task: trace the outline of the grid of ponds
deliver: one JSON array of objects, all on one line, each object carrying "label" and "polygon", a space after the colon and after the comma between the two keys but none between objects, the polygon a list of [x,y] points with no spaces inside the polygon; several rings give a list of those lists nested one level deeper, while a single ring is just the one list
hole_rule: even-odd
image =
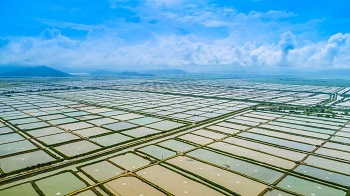
[{"label": "grid of ponds", "polygon": [[341,87],[328,87],[324,86],[302,85],[278,84],[251,82],[235,79],[224,79],[215,81],[211,80],[181,81],[183,82],[169,80],[163,81],[158,81],[154,82],[150,81],[141,82],[136,84],[122,85],[115,84],[107,87],[107,88],[111,88],[123,90],[132,90],[152,92],[165,92],[177,94],[191,95],[238,99],[245,99],[268,102],[310,106],[317,104],[330,98],[330,93],[338,91],[342,89]]},{"label": "grid of ponds", "polygon": [[[266,102],[299,105],[315,105],[330,98],[331,93],[349,94],[349,88],[306,85],[275,84],[254,82],[237,79],[201,80],[141,79],[117,79],[115,80],[94,80],[44,83],[36,84],[24,83],[20,86],[13,86],[0,89],[0,100],[0,180],[23,173],[68,161],[81,158],[81,162],[56,169],[47,170],[37,175],[0,185],[0,195],[171,195],[312,195],[345,195],[350,187],[350,125],[347,119],[311,116],[246,109],[260,102]],[[90,155],[137,141],[143,141],[158,135],[157,140],[138,145],[125,152],[114,151],[100,157],[86,158]],[[185,132],[161,139],[162,135],[182,128]],[[86,90],[88,86],[98,90]],[[347,101],[339,103],[347,105]],[[194,129],[188,127],[201,126]],[[234,113],[241,110],[239,114]]]},{"label": "grid of ponds", "polygon": [[[245,108],[256,105],[255,103],[242,102],[216,99],[192,97],[187,96],[171,95],[153,93],[124,91],[108,90],[89,90],[87,91],[81,91],[62,93],[48,94],[51,96],[92,104],[103,107],[109,107],[146,114],[163,117],[176,120],[181,120],[187,122],[200,122]],[[162,125],[166,128],[171,125],[163,123],[158,123],[160,127]],[[120,118],[125,117],[121,115]]]},{"label": "grid of ponds", "polygon": [[[309,116],[263,111],[254,111],[250,110],[215,122],[209,125],[159,141],[143,145],[125,153],[112,155],[99,160],[80,163],[78,166],[42,177],[29,180],[12,186],[0,187],[0,194],[20,194],[25,191],[34,195],[42,194],[57,195],[70,193],[80,195],[97,195],[102,194],[123,195],[127,194],[146,195],[232,195],[236,194],[243,195],[345,195],[350,186],[349,133],[350,125],[346,119]],[[152,133],[151,127],[138,127],[144,131]],[[129,131],[127,137],[134,137],[137,132]],[[71,127],[85,127],[81,129],[92,129],[82,124]],[[145,120],[137,121],[143,125]],[[123,132],[110,134],[122,134]],[[94,113],[89,115],[99,115]]]},{"label": "grid of ponds", "polygon": [[75,157],[82,157],[91,153],[101,151],[105,149],[136,141],[153,136],[160,135],[169,131],[186,126],[186,123],[181,122],[177,122],[159,117],[157,118],[139,114],[113,109],[82,104],[77,102],[37,95],[30,94],[26,96],[22,95],[7,97],[0,97],[0,118],[2,119],[0,123],[0,159],[1,167],[0,174],[11,174],[42,165],[47,165]]}]

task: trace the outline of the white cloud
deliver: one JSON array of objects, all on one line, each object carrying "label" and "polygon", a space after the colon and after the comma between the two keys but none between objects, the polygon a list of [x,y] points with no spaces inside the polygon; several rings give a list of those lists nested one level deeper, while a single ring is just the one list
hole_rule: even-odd
[{"label": "white cloud", "polygon": [[259,17],[272,19],[287,18],[297,16],[295,13],[291,12],[282,11],[278,10],[271,10],[265,13],[258,12],[260,13],[258,13]]},{"label": "white cloud", "polygon": [[67,22],[53,20],[47,19],[37,19],[42,23],[48,25],[52,27],[61,28],[66,28],[78,30],[87,31],[92,31],[92,30],[101,28],[101,26],[97,25],[90,25],[82,24]]},{"label": "white cloud", "polygon": [[350,51],[350,34],[336,34],[330,37],[328,41],[313,43],[306,45],[302,45],[296,41],[296,36],[291,32],[286,32],[282,34],[279,43],[267,43],[258,45],[249,41],[239,45],[235,43],[234,39],[230,37],[210,42],[199,41],[195,36],[177,36],[173,35],[167,36],[162,36],[156,35],[151,39],[142,43],[130,45],[126,43],[116,35],[112,34],[98,37],[89,37],[85,40],[73,40],[61,34],[60,30],[54,29],[46,29],[38,37],[11,37],[8,44],[0,48],[0,64],[46,65],[55,65],[78,66],[82,67],[91,66],[109,67],[128,66],[150,68],[157,66],[171,66],[175,67],[182,66],[186,67],[191,66],[195,67],[208,66],[225,66],[229,67],[236,66],[283,66],[287,61],[289,66],[302,67],[306,68],[326,66],[339,67],[350,67],[349,61]]}]

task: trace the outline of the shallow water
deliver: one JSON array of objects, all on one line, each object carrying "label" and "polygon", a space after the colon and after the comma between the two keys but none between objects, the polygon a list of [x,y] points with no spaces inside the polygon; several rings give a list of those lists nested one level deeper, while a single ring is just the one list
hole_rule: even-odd
[{"label": "shallow water", "polygon": [[173,140],[167,140],[163,142],[156,144],[158,145],[169,148],[177,152],[182,152],[190,150],[194,148],[195,148],[195,146],[182,142],[175,140],[171,139]]},{"label": "shallow water", "polygon": [[60,134],[51,135],[38,138],[36,139],[43,142],[48,145],[56,144],[65,142],[79,139],[81,138],[77,136],[70,133],[58,133]]},{"label": "shallow water", "polygon": [[323,140],[310,138],[302,136],[293,135],[285,133],[278,132],[276,131],[272,131],[264,129],[256,128],[252,128],[254,129],[250,129],[249,132],[260,134],[262,134],[279,138],[283,139],[287,138],[289,140],[294,140],[292,141],[307,143],[313,145],[319,145],[323,143],[325,141]]},{"label": "shallow water", "polygon": [[151,196],[166,195],[153,187],[135,177],[122,177],[111,181],[104,184],[102,185],[105,187],[114,195],[134,195],[141,196],[139,195],[146,196]]},{"label": "shallow water", "polygon": [[111,163],[110,163],[106,161],[102,161],[100,162],[94,163],[80,168],[82,169],[82,170],[94,179],[98,181],[102,181],[113,177],[119,175],[124,172],[124,171]]},{"label": "shallow water", "polygon": [[339,196],[343,195],[345,196],[346,193],[344,191],[340,190],[321,184],[306,180],[296,177],[292,176],[288,176],[276,185],[279,187],[301,194],[306,195],[313,195],[322,196],[322,195],[326,196],[335,195]]},{"label": "shallow water", "polygon": [[209,147],[227,152],[233,154],[240,156],[246,157],[254,160],[272,165],[283,168],[287,169],[291,169],[295,166],[294,162],[277,157],[252,150],[240,147],[225,143],[221,142],[216,142],[216,143],[209,145]]},{"label": "shallow water", "polygon": [[339,144],[337,143],[331,142],[327,142],[322,146],[324,147],[336,149],[350,152],[350,145]]},{"label": "shallow water", "polygon": [[143,178],[144,178],[159,186],[169,192],[175,195],[222,195],[222,194],[204,185],[199,183],[179,174],[161,166],[156,165],[139,171],[137,174]]},{"label": "shallow water", "polygon": [[258,179],[268,183],[273,183],[283,175],[283,173],[264,167],[254,164],[241,160],[222,155],[211,151],[202,149],[198,149],[187,154],[188,155],[205,161],[219,166],[225,167],[229,170],[235,171],[252,177],[256,179]]},{"label": "shallow water", "polygon": [[24,138],[20,135],[16,133],[10,133],[8,134],[0,135],[0,144],[1,144],[17,141],[23,140],[26,138]]},{"label": "shallow water", "polygon": [[192,132],[194,134],[206,137],[213,139],[220,139],[226,137],[226,135],[210,131],[202,129]]},{"label": "shallow water", "polygon": [[171,121],[165,120],[166,121],[162,121],[146,125],[148,127],[163,131],[169,131],[169,130],[177,128],[183,126],[184,124]]},{"label": "shallow water", "polygon": [[153,129],[145,127],[141,127],[137,128],[125,131],[122,133],[133,137],[139,138],[137,137],[142,137],[153,134],[161,133],[160,131]]},{"label": "shallow water", "polygon": [[130,171],[147,165],[150,164],[150,161],[143,158],[133,153],[128,153],[126,154],[117,156],[109,159],[109,160],[118,165]]},{"label": "shallow water", "polygon": [[241,146],[252,149],[268,153],[274,155],[282,157],[288,159],[296,161],[299,161],[303,159],[307,154],[296,152],[289,150],[282,149],[277,147],[271,146],[264,144],[259,143],[241,139],[239,138],[231,137],[224,140],[226,142]]},{"label": "shallow water", "polygon": [[320,169],[304,165],[300,165],[293,171],[297,172],[320,179],[331,182],[339,184],[345,186],[350,186],[350,176],[348,176],[325,170]]},{"label": "shallow water", "polygon": [[151,145],[139,149],[137,150],[143,152],[156,158],[161,160],[167,158],[176,154],[174,151],[171,151],[161,147],[153,145]]},{"label": "shallow water", "polygon": [[303,135],[319,138],[323,139],[327,139],[331,136],[327,134],[318,133],[314,132],[306,131],[290,128],[278,126],[266,124],[262,125],[259,127],[271,129],[288,133],[293,133]]},{"label": "shallow water", "polygon": [[293,194],[290,194],[286,192],[275,189],[274,190],[266,192],[264,195],[265,196],[293,196]]},{"label": "shallow water", "polygon": [[263,184],[244,177],[222,169],[209,165],[200,162],[183,156],[179,156],[174,158],[167,161],[169,163],[175,165],[195,174],[202,176],[204,178],[222,186],[238,194],[245,195],[257,195],[263,191],[267,186]]},{"label": "shallow water", "polygon": [[2,190],[0,190],[0,195],[3,196],[35,196],[39,195],[35,190],[30,183],[26,183],[24,184],[18,185],[13,187]]},{"label": "shallow water", "polygon": [[245,138],[253,139],[269,143],[287,147],[294,149],[302,150],[305,151],[309,151],[307,152],[314,150],[316,147],[312,145],[305,144],[293,141],[271,137],[257,134],[252,133],[248,132],[242,132],[244,133],[239,133],[238,136],[247,137]]},{"label": "shallow water", "polygon": [[23,140],[23,141],[14,142],[1,145],[0,146],[0,156],[3,156],[20,152],[30,150],[37,148],[37,147],[27,140]]},{"label": "shallow water", "polygon": [[339,159],[350,160],[350,152],[347,152],[336,150],[324,148],[319,148],[319,149],[315,151],[315,153],[324,155],[337,158]]},{"label": "shallow water", "polygon": [[84,137],[89,137],[93,136],[107,133],[112,132],[108,130],[100,127],[90,127],[92,128],[83,129],[75,131],[74,131],[75,133],[80,135]]},{"label": "shallow water", "polygon": [[49,135],[60,133],[66,132],[58,128],[54,127],[47,127],[49,128],[45,128],[33,130],[26,132],[29,134],[35,137],[39,137]]},{"label": "shallow water", "polygon": [[45,195],[64,195],[83,188],[87,185],[84,183],[73,174],[69,172],[64,172],[66,173],[63,173],[52,176],[36,181],[35,182],[35,183],[44,194]]},{"label": "shallow water", "polygon": [[198,144],[202,145],[205,144],[212,142],[213,140],[211,139],[196,135],[192,134],[184,134],[186,135],[179,136],[179,138],[184,140],[192,142]]},{"label": "shallow water", "polygon": [[1,166],[2,170],[6,173],[17,170],[36,165],[41,163],[45,163],[50,162],[55,160],[55,159],[40,149],[39,151],[31,152],[12,156],[0,159]]},{"label": "shallow water", "polygon": [[153,123],[163,120],[161,119],[150,117],[145,117],[143,118],[134,119],[127,121],[129,122],[140,125],[144,125]]},{"label": "shallow water", "polygon": [[330,170],[336,171],[342,173],[346,173],[344,174],[350,175],[350,164],[348,163],[341,162],[315,156],[311,155],[303,162],[305,162],[310,165],[311,165],[323,168]]},{"label": "shallow water", "polygon": [[69,157],[86,153],[100,148],[100,147],[90,142],[86,141],[80,141],[76,142],[70,143],[55,147],[54,148]]},{"label": "shallow water", "polygon": [[132,139],[132,138],[118,133],[114,133],[112,134],[111,134],[89,139],[97,143],[104,146],[109,146],[124,142],[125,142]]},{"label": "shallow water", "polygon": [[240,131],[235,129],[224,127],[214,125],[212,126],[206,127],[206,128],[217,131],[222,132],[228,134],[232,134],[237,133]]}]

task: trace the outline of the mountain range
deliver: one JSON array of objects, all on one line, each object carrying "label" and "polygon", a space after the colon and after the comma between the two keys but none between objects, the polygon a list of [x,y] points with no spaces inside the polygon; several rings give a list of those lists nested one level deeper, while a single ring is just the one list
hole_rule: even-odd
[{"label": "mountain range", "polygon": [[19,69],[6,72],[0,73],[0,76],[5,77],[68,77],[73,75],[54,69],[46,66],[38,66],[36,67],[31,67],[19,68]]}]

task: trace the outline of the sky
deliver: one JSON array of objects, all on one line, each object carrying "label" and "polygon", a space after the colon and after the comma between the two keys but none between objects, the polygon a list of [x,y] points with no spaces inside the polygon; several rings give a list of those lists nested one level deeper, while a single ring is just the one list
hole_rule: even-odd
[{"label": "sky", "polygon": [[0,0],[0,65],[44,65],[58,67],[90,68],[116,70],[178,69],[191,70],[226,70],[238,68],[255,69],[293,68],[300,70],[343,68],[350,68],[350,1],[346,0],[293,0],[198,0],[194,1],[184,0],[67,0],[54,1],[46,0]]}]

